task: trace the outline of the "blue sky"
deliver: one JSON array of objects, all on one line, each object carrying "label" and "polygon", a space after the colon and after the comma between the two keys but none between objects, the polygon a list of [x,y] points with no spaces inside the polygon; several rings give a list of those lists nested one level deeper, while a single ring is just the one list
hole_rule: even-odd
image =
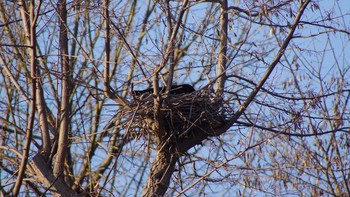
[{"label": "blue sky", "polygon": [[[244,156],[230,160],[241,151],[245,150],[250,144],[258,141],[262,135],[269,137],[269,132],[261,134],[261,130],[250,128],[240,128],[235,124],[226,134],[218,138],[206,141],[203,148],[192,158],[185,158],[187,162],[191,159],[207,159],[208,162],[197,161],[194,165],[201,176],[213,167],[229,160],[229,165],[221,168],[209,177],[214,178],[219,178],[223,175],[230,175],[226,183],[208,183],[201,182],[187,192],[192,196],[202,189],[223,196],[236,196],[243,187],[241,174],[244,161],[253,157],[253,161],[266,160],[262,163],[269,164],[269,160],[259,154],[264,151],[277,150],[282,147],[275,147],[267,142],[267,148],[263,149],[256,155],[249,151]],[[339,71],[349,69],[349,35],[337,32],[306,38],[297,38],[292,41],[290,50],[285,53],[289,56],[285,59],[291,61],[296,55],[300,67],[296,71],[300,84],[316,93],[320,92],[319,84],[314,84],[314,74],[318,69],[324,78],[324,87],[335,88],[332,76],[339,76]],[[239,55],[231,63],[229,72],[239,75],[257,82],[265,71],[268,64],[276,54],[277,49],[275,45],[269,46],[268,44],[275,41],[268,28],[257,25],[252,25],[249,39]],[[198,78],[198,74],[203,68],[202,62],[216,62],[215,50],[209,49],[216,43],[211,39],[199,38],[188,53],[190,53],[180,64],[181,71],[179,77],[180,82],[192,83]],[[120,187],[127,183],[133,185],[133,179],[141,175],[137,170],[146,163],[153,160],[139,161],[135,155],[146,154],[148,150],[143,141],[133,142],[126,146],[126,154],[119,158],[117,169],[117,175],[122,178],[116,180]],[[166,38],[164,22],[160,20],[157,27],[147,35],[148,43],[143,47],[144,57],[150,57],[143,59],[147,66],[154,66],[161,58],[162,41]],[[320,16],[329,15],[334,18],[345,13],[350,13],[350,0],[340,1],[319,1],[319,10],[306,13],[305,19],[318,20]],[[283,85],[275,86],[276,83],[287,84],[292,78],[286,61],[282,61],[264,87],[277,87],[276,92],[283,92]],[[246,29],[239,29],[244,26],[249,26],[245,20],[233,20],[230,24],[230,48],[243,38],[239,36]],[[201,24],[202,18],[206,16],[202,9],[207,4],[203,3],[192,8],[188,19],[193,28]],[[88,141],[88,138],[84,139],[84,129],[91,129],[83,123],[90,121],[76,118],[83,129],[78,131],[82,135],[74,138],[76,145],[73,150],[79,152],[84,151],[84,140]],[[325,21],[319,24],[349,29],[350,25],[350,14],[341,18],[336,19],[331,22]],[[322,28],[305,25],[297,30],[297,36],[310,36],[325,30]],[[101,143],[92,167],[96,167],[105,156],[108,143]],[[248,53],[255,50],[262,54],[268,52],[264,58],[265,63],[252,58],[247,58]],[[48,38],[52,38],[56,43],[55,30],[41,34],[42,45],[47,44]],[[115,110],[108,106],[104,112],[102,123],[107,123],[114,114]],[[97,59],[104,48],[103,37],[100,42],[94,48]],[[184,176],[193,172],[193,166],[187,165],[182,173],[175,173],[174,178],[180,175]],[[209,37],[215,36],[217,26],[211,25],[204,34]],[[228,90],[236,91],[240,88],[232,82],[227,82]],[[257,105],[251,105],[248,111],[252,113],[263,109]],[[313,142],[311,137],[304,141],[297,138],[292,138],[296,143]],[[184,180],[184,187],[192,183],[196,178]],[[204,80],[197,84],[196,88],[202,87],[209,82]],[[287,106],[298,106],[302,110],[302,104],[290,102]],[[215,78],[215,72],[208,72],[208,79]],[[127,56],[122,63],[127,66],[131,58]],[[181,75],[187,72],[188,65],[192,66],[190,75]],[[147,87],[146,83],[142,83],[135,88],[140,89]],[[125,80],[124,75],[120,79],[116,79],[118,85]],[[251,89],[241,90],[243,95],[249,93]],[[90,73],[92,67],[89,62],[86,72]],[[192,32],[187,30],[187,39],[191,38]],[[55,65],[57,56],[52,56],[51,60]],[[134,37],[130,37],[130,43],[135,44]],[[325,102],[331,105],[333,101],[331,98]],[[267,97],[261,101],[268,102],[271,97]],[[79,55],[78,60],[84,61],[84,57]],[[244,7],[244,1],[240,1],[240,6]],[[77,95],[83,95],[88,92],[81,92]],[[345,78],[350,79],[348,71]],[[126,74],[127,70],[122,70],[122,74]],[[322,140],[328,141],[327,135]],[[262,193],[252,192],[257,196]],[[143,13],[143,7],[138,12]],[[300,50],[299,47],[310,50]],[[58,107],[54,105],[53,112]],[[294,147],[288,147],[292,152]],[[262,93],[259,98],[263,98],[264,94]],[[336,10],[331,14],[329,10]],[[139,14],[141,22],[143,16]],[[260,163],[256,161],[253,166]],[[303,175],[306,179],[311,177]],[[105,124],[100,124],[102,129]],[[190,151],[195,151],[198,146]],[[97,31],[97,27],[91,31]],[[275,104],[281,104],[277,100]],[[106,103],[113,103],[111,100]],[[268,112],[272,115],[279,115]],[[152,43],[152,39],[157,41]],[[151,156],[155,156],[153,151]],[[79,164],[75,168],[78,170]],[[268,186],[267,182],[264,187]],[[290,190],[286,189],[286,193]]]}]

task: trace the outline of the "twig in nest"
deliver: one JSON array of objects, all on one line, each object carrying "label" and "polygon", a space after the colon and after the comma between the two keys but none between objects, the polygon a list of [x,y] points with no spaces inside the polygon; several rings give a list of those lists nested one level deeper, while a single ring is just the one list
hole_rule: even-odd
[{"label": "twig in nest", "polygon": [[[170,95],[166,98],[164,98],[161,110],[163,114],[164,122],[166,123],[165,127],[171,136],[181,136],[185,134],[190,130],[194,128],[199,128],[203,127],[203,130],[209,129],[206,127],[216,128],[223,124],[225,118],[224,116],[226,108],[224,106],[223,99],[215,96],[214,92],[208,89],[206,89],[187,94]],[[152,135],[152,126],[154,122],[160,120],[154,120],[153,109],[153,98],[152,94],[146,94],[134,99],[131,105],[131,109],[125,108],[123,112],[121,112],[122,116],[126,121],[128,126],[129,132],[133,132],[135,136],[146,135]]]}]

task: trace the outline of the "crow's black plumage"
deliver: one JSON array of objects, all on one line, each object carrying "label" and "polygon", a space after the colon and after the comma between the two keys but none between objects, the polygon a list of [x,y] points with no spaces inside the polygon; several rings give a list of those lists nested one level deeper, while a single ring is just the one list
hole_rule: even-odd
[{"label": "crow's black plumage", "polygon": [[[187,84],[184,84],[180,85],[172,85],[169,94],[172,95],[183,94],[187,94],[195,91],[195,90],[192,85]],[[134,90],[133,92],[135,96],[140,96],[146,93],[148,93],[152,94],[154,91],[153,87],[145,90]],[[160,93],[164,93],[166,91],[166,87],[159,87]]]}]

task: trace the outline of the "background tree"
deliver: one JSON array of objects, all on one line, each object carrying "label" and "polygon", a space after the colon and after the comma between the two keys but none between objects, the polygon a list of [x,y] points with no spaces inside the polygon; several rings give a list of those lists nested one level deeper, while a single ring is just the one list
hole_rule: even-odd
[{"label": "background tree", "polygon": [[[0,1],[0,77],[0,191],[3,196],[36,195],[72,196],[77,195],[127,196],[132,195],[140,196],[219,195],[228,196],[265,194],[272,195],[348,196],[350,192],[349,131],[350,66],[346,53],[349,49],[349,6],[347,1],[232,1],[136,1],[57,1]],[[170,109],[176,109],[176,99],[169,94],[171,84],[191,83],[198,91],[190,95],[214,103],[216,113],[200,105],[205,116],[196,118],[202,123],[186,120],[186,136],[167,122]],[[145,89],[152,86],[155,91],[146,98],[136,98],[131,93],[133,89]],[[219,124],[206,124],[208,117],[217,120]],[[160,87],[167,87],[165,94],[160,91]],[[181,97],[180,101],[186,102],[189,98]]]}]

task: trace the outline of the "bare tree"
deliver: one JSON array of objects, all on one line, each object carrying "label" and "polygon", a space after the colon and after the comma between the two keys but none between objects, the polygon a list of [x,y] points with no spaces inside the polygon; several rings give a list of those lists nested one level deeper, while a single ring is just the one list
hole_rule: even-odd
[{"label": "bare tree", "polygon": [[[350,196],[349,131],[350,67],[346,52],[349,48],[349,10],[346,2],[338,1],[232,1],[223,0],[201,1],[186,0],[180,1],[125,1],[117,3],[113,1],[30,1],[1,1],[0,12],[0,109],[0,191],[3,196],[37,195],[72,196],[197,196],[215,195],[230,196],[273,195]],[[181,94],[174,94],[173,86],[190,83],[196,90]],[[150,89],[147,93],[137,95],[137,90]]]}]

